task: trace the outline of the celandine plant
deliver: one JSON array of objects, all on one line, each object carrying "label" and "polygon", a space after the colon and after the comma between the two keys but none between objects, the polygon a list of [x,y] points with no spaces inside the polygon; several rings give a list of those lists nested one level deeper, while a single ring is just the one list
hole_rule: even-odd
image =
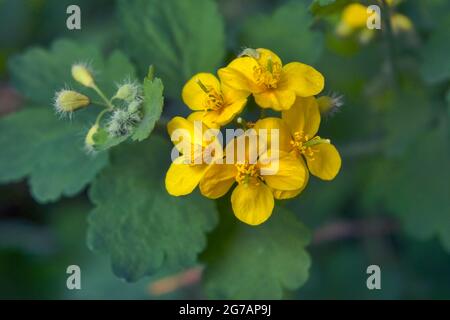
[{"label": "celandine plant", "polygon": [[[8,59],[8,78],[23,98],[23,108],[0,119],[0,183],[11,183],[27,179],[31,197],[66,222],[55,227],[52,213],[42,218],[56,234],[69,234],[65,228],[70,222],[70,231],[86,232],[88,249],[108,257],[113,275],[136,286],[112,278],[105,291],[127,299],[128,288],[139,290],[139,298],[168,293],[176,298],[185,293],[175,289],[194,283],[195,297],[238,299],[304,298],[343,298],[404,297],[428,297],[407,274],[420,275],[420,270],[442,270],[450,244],[449,206],[450,170],[444,170],[450,163],[448,109],[450,99],[448,57],[449,2],[409,0],[345,1],[257,1],[254,6],[235,6],[235,1],[195,0],[118,0],[111,23],[118,26],[105,32],[84,13],[78,40],[58,39],[46,48],[32,48]],[[78,233],[74,238],[82,248],[69,248],[61,241],[64,262],[80,266],[82,290],[67,293],[71,297],[100,297],[91,290],[92,280],[108,276],[103,267],[93,267],[79,254],[85,246]],[[381,267],[383,290],[377,292],[366,289],[366,269],[370,263]],[[15,242],[15,228],[3,234],[8,244],[23,246],[28,236]],[[309,244],[328,248],[316,251],[313,267],[307,248]],[[435,287],[448,282],[448,275],[439,272]],[[381,29],[368,29],[371,20],[379,20]],[[421,242],[409,240],[411,235],[421,240],[435,238],[440,241]],[[17,207],[13,196],[3,208]],[[100,2],[89,4],[106,13]],[[432,288],[428,273],[421,280]],[[76,212],[80,223],[73,223],[71,212]],[[412,260],[427,264],[415,269]],[[1,199],[10,198],[10,189],[6,190]],[[102,40],[86,44],[82,39],[94,39]]]},{"label": "celandine plant", "polygon": [[[306,187],[310,173],[324,180],[332,180],[340,170],[341,160],[339,153],[329,140],[316,136],[320,123],[320,112],[319,105],[315,96],[321,92],[324,86],[324,77],[312,67],[298,62],[292,62],[283,66],[280,58],[270,50],[261,48],[257,49],[247,48],[226,67],[218,70],[220,81],[213,74],[201,73],[193,76],[183,88],[182,96],[184,101],[194,112],[186,119],[179,117],[172,119],[168,125],[169,134],[183,155],[175,159],[166,176],[166,188],[171,195],[178,196],[190,194],[198,184],[201,192],[205,197],[216,199],[224,196],[236,182],[237,185],[231,195],[231,200],[233,211],[237,218],[250,225],[258,225],[264,222],[271,216],[274,206],[274,199],[288,199],[299,195]],[[275,135],[271,134],[271,141],[262,145],[259,139],[248,141],[257,143],[247,143],[247,139],[236,139],[228,143],[227,149],[244,144],[240,149],[246,151],[242,158],[227,155],[225,160],[222,152],[214,154],[212,161],[205,161],[205,151],[209,155],[210,144],[217,145],[217,139],[196,138],[194,120],[201,120],[206,128],[217,128],[230,122],[243,110],[249,95],[253,95],[256,103],[262,108],[270,108],[281,112],[281,118],[272,117],[261,119],[252,124],[246,123],[245,127],[251,127],[257,134],[277,131]],[[275,165],[278,170],[264,173],[264,167]],[[177,132],[178,128],[187,131],[183,136]],[[183,151],[185,145],[189,146],[188,152]],[[271,148],[276,138],[276,149]],[[329,110],[333,101],[328,100]]]}]

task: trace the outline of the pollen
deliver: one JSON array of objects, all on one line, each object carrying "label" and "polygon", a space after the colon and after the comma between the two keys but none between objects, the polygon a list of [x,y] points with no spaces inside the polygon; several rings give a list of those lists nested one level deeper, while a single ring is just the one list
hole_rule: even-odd
[{"label": "pollen", "polygon": [[255,164],[244,163],[246,164],[235,164],[236,170],[237,168],[237,173],[235,177],[236,182],[240,184],[244,183],[248,183],[249,179],[252,178],[256,178],[256,184],[259,185],[259,180],[262,180],[258,166]]},{"label": "pollen", "polygon": [[224,98],[222,94],[212,87],[204,84],[199,80],[197,80],[197,83],[200,87],[206,94],[207,95],[204,102],[204,107],[205,111],[214,110],[219,110],[223,108],[224,106]]},{"label": "pollen", "polygon": [[314,160],[314,154],[319,152],[320,151],[316,149],[311,147],[317,143],[312,143],[313,141],[315,142],[321,140],[318,136],[312,139],[302,131],[299,132],[294,132],[293,137],[294,139],[290,141],[290,143],[292,147],[299,155],[302,154],[306,157],[308,157],[311,161]]},{"label": "pollen", "polygon": [[277,88],[278,83],[280,79],[282,71],[282,65],[278,62],[274,62],[270,59],[268,59],[266,67],[260,64],[257,66],[253,67],[253,75],[256,82],[259,86],[264,86],[268,89],[273,89]]}]

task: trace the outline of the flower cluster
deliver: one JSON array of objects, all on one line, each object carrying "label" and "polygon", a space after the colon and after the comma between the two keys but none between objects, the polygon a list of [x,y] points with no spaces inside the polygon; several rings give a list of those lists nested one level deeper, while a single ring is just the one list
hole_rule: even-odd
[{"label": "flower cluster", "polygon": [[[71,116],[73,112],[89,106],[91,104],[97,104],[105,109],[99,113],[95,122],[88,131],[85,137],[85,147],[88,152],[96,151],[100,144],[96,141],[96,137],[101,130],[103,134],[103,144],[110,145],[113,139],[120,139],[129,136],[142,120],[142,106],[143,99],[141,93],[142,89],[140,85],[134,82],[126,81],[118,86],[115,95],[111,98],[106,97],[102,90],[96,84],[93,73],[87,65],[82,63],[77,63],[71,66],[71,72],[73,79],[83,86],[91,89],[96,92],[103,102],[94,102],[87,96],[76,91],[63,89],[57,92],[55,96],[54,106],[57,113]],[[104,129],[102,125],[103,116],[109,114],[108,120],[104,121]]]},{"label": "flower cluster", "polygon": [[[214,74],[204,73],[196,74],[187,82],[182,91],[182,97],[187,106],[193,111],[188,118],[175,117],[168,124],[168,132],[176,145],[174,150],[178,153],[167,173],[165,183],[167,191],[174,196],[189,195],[198,185],[202,195],[214,199],[224,196],[234,186],[231,196],[232,209],[237,218],[250,225],[259,225],[268,219],[272,213],[275,199],[288,199],[299,195],[306,186],[310,174],[324,180],[332,180],[340,170],[341,158],[336,148],[328,140],[317,136],[321,118],[319,103],[316,97],[324,88],[324,79],[322,74],[310,66],[294,61],[283,66],[281,59],[272,51],[265,49],[247,49],[226,67],[219,69],[217,78]],[[243,126],[242,133],[226,143],[224,153],[218,137],[220,133],[219,129],[228,124],[243,110],[251,95],[260,108],[270,108],[281,113],[281,117],[269,117],[260,119],[253,123],[248,123],[239,117],[237,122]],[[239,145],[243,145],[243,157],[238,157],[236,152],[228,151],[239,149]],[[212,128],[216,135],[203,135],[201,132]],[[246,143],[253,135],[257,144]],[[183,136],[176,134],[179,129],[188,133]],[[341,99],[329,99],[325,101],[330,104]],[[327,104],[327,109],[333,108]],[[207,158],[211,161],[202,161]]]},{"label": "flower cluster", "polygon": [[[336,28],[336,32],[339,36],[344,37],[354,36],[362,43],[368,43],[375,35],[375,30],[367,28],[367,23],[372,14],[377,19],[381,21],[381,18],[377,12],[372,13],[372,11],[367,7],[359,3],[351,3],[345,7],[342,13],[340,21]],[[410,19],[405,15],[395,12],[390,13],[386,12],[385,14],[390,14],[390,23],[394,34],[398,34],[404,32],[409,32],[413,30],[413,25]],[[389,10],[392,12],[401,0],[385,0]]]}]

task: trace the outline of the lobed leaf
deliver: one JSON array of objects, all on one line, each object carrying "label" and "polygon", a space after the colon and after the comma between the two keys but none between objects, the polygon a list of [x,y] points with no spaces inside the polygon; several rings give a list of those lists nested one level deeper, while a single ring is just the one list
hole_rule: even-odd
[{"label": "lobed leaf", "polygon": [[316,62],[322,52],[323,46],[323,35],[310,29],[313,19],[308,9],[308,6],[303,2],[292,2],[278,8],[272,16],[260,15],[250,18],[245,24],[241,36],[241,44],[253,48],[269,48],[280,55],[284,63],[295,61],[311,64]]},{"label": "lobed leaf", "polygon": [[194,193],[186,197],[173,197],[168,194],[164,186],[164,175],[167,168],[160,155],[170,156],[170,147],[161,137],[152,136],[149,140],[138,145],[134,144],[124,145],[112,151],[111,165],[103,171],[93,183],[90,190],[90,197],[95,206],[89,217],[88,246],[93,250],[107,253],[110,257],[114,273],[128,281],[135,281],[144,276],[154,275],[162,270],[177,269],[194,265],[198,254],[203,250],[206,244],[206,233],[214,228],[217,222],[217,213],[214,204]]},{"label": "lobed leaf", "polygon": [[73,196],[82,190],[108,162],[108,154],[88,155],[83,148],[82,137],[78,136],[84,126],[80,123],[67,123],[57,120],[53,112],[48,108],[37,107],[23,110],[0,120],[0,150],[0,183],[7,183],[27,177],[31,188],[31,193],[36,200],[43,203],[57,200],[62,196]]},{"label": "lobed leaf", "polygon": [[182,86],[194,74],[200,72],[213,72],[222,62],[225,52],[225,38],[223,17],[219,14],[216,3],[210,0],[139,0],[127,1],[121,0],[118,4],[118,10],[121,24],[124,31],[124,41],[130,53],[142,69],[147,68],[149,62],[157,66],[158,72],[166,86],[168,95],[172,98],[179,99]]},{"label": "lobed leaf", "polygon": [[294,290],[303,285],[307,281],[311,260],[304,247],[310,242],[310,233],[304,225],[296,219],[291,212],[277,205],[272,215],[268,221],[257,227],[245,225],[234,218],[228,197],[219,204],[222,221],[209,240],[208,248],[204,254],[203,259],[206,263],[204,286],[209,297],[217,299],[281,299],[285,289]]}]

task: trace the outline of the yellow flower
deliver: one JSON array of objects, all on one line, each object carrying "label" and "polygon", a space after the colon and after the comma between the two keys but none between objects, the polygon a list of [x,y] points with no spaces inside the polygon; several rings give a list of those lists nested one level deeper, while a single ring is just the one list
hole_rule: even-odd
[{"label": "yellow flower", "polygon": [[312,67],[302,63],[296,62],[292,62],[283,66],[281,59],[274,53],[269,50],[260,48],[261,49],[247,49],[243,52],[246,56],[239,57],[232,61],[227,67],[223,68],[218,71],[219,76],[223,84],[237,90],[244,91],[252,93],[257,104],[263,108],[271,108],[278,111],[289,109],[295,101],[296,96],[306,97],[318,94],[324,88],[324,78],[321,73],[316,70]]},{"label": "yellow flower", "polygon": [[[288,152],[294,155],[300,159],[305,159],[310,172],[319,178],[325,180],[331,180],[336,176],[340,169],[341,165],[341,158],[335,146],[331,144],[328,139],[323,139],[316,135],[320,124],[320,114],[318,105],[315,97],[302,98],[298,97],[291,109],[282,112],[282,119],[276,118],[266,118],[258,121],[254,128],[257,129],[278,129],[280,138],[279,142],[280,150]],[[301,192],[304,186],[296,190],[287,192],[276,191],[274,194],[277,199],[283,199],[295,196]],[[301,176],[305,170],[307,172],[306,167],[300,171]],[[305,162],[301,161],[304,167]]]},{"label": "yellow flower", "polygon": [[208,167],[208,162],[213,161],[215,148],[222,148],[219,142],[213,137],[208,138],[205,133],[209,128],[204,124],[199,121],[195,123],[181,117],[175,117],[168,123],[167,128],[170,135],[174,142],[179,142],[175,145],[180,154],[172,163],[166,175],[165,184],[168,193],[175,196],[185,195],[191,193],[196,187],[206,171]]},{"label": "yellow flower", "polygon": [[409,31],[413,29],[413,24],[411,20],[406,16],[402,14],[396,13],[398,14],[394,14],[391,18],[391,23],[393,31],[396,34],[403,32]]},{"label": "yellow flower", "polygon": [[200,73],[193,76],[185,85],[182,91],[182,96],[183,100],[188,107],[196,112],[192,113],[189,120],[202,120],[209,128],[216,128],[228,124],[236,115],[240,113],[246,104],[249,93],[235,90],[221,84],[217,78],[213,74],[207,73]]},{"label": "yellow flower", "polygon": [[[229,165],[226,159],[220,164],[216,163],[212,164],[200,182],[200,190],[203,195],[212,199],[216,199],[225,195],[236,182],[237,184],[232,193],[231,198],[232,208],[235,215],[238,219],[250,225],[258,225],[266,221],[272,213],[274,206],[274,191],[281,192],[289,192],[303,188],[307,181],[307,173],[304,166],[295,155],[282,151],[276,152],[270,149],[260,153],[255,158],[256,161],[250,161],[251,157],[251,152],[247,149],[244,161],[231,161]],[[238,138],[231,142],[236,144]]]}]

